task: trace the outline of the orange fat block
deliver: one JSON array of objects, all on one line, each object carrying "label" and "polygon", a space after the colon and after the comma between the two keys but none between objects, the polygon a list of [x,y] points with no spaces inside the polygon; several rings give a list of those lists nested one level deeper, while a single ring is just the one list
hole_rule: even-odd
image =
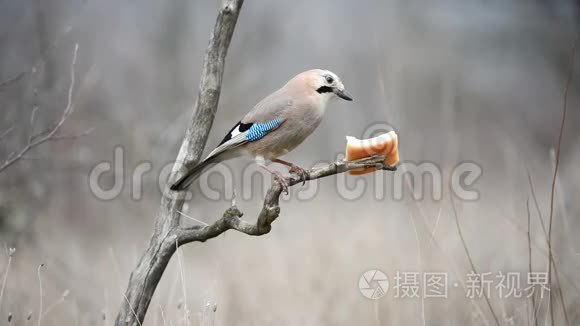
[{"label": "orange fat block", "polygon": [[[393,131],[375,137],[361,140],[350,136],[346,136],[347,141],[346,150],[346,160],[351,161],[368,157],[375,155],[384,155],[385,159],[384,163],[388,166],[394,166],[399,162],[398,143],[398,135]],[[350,175],[359,175],[373,172],[377,170],[376,168],[367,168],[369,169],[355,170],[348,171]]]}]

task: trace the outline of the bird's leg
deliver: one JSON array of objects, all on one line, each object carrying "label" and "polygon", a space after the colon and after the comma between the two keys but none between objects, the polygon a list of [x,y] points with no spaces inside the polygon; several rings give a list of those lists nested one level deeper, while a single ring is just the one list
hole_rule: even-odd
[{"label": "bird's leg", "polygon": [[258,163],[258,165],[273,175],[274,179],[278,181],[281,185],[286,195],[288,195],[288,189],[289,185],[284,176],[278,171],[272,170],[269,168],[264,164]]},{"label": "bird's leg", "polygon": [[282,164],[290,168],[288,172],[296,174],[300,176],[303,182],[303,186],[305,183],[307,178],[307,174],[306,170],[299,166],[293,163],[289,162],[279,159],[276,158],[271,161],[277,163]]}]

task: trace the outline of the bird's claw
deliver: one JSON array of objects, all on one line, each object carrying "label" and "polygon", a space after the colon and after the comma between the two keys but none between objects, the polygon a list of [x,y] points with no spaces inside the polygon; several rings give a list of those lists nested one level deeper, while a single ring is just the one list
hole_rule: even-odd
[{"label": "bird's claw", "polygon": [[289,186],[288,182],[285,177],[278,172],[274,172],[273,175],[274,179],[281,185],[283,190],[286,195],[288,195],[289,191],[288,190]]},{"label": "bird's claw", "polygon": [[308,174],[306,170],[296,165],[292,165],[289,170],[289,173],[292,173],[300,176],[303,182],[302,181],[302,185],[305,185]]}]

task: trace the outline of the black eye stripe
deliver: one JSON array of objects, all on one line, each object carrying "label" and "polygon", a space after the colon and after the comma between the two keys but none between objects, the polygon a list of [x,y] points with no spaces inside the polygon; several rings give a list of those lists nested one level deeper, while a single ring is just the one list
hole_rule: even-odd
[{"label": "black eye stripe", "polygon": [[333,89],[331,87],[327,86],[322,86],[317,89],[318,94],[319,93],[328,93],[333,92]]}]

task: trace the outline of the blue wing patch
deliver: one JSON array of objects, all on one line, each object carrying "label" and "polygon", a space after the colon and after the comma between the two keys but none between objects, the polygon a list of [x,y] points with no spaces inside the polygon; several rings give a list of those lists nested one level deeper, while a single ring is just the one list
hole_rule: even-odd
[{"label": "blue wing patch", "polygon": [[282,121],[279,117],[272,120],[265,122],[259,122],[253,123],[251,127],[248,130],[246,136],[246,140],[250,142],[256,141],[262,138],[271,131],[277,128],[281,125]]}]

